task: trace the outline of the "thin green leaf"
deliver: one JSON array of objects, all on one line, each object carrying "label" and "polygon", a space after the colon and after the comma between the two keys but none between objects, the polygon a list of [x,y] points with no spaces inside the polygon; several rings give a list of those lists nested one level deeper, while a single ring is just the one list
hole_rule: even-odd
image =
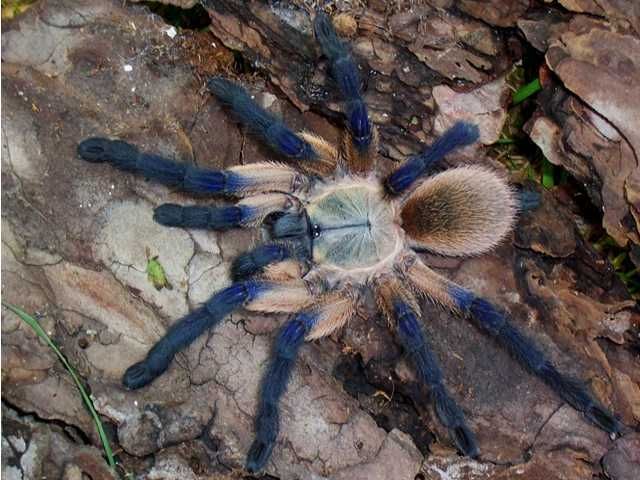
[{"label": "thin green leaf", "polygon": [[618,272],[619,277],[621,278],[623,282],[628,283],[632,281],[633,277],[637,275],[640,271],[638,268],[636,268],[626,272]]},{"label": "thin green leaf", "polygon": [[622,268],[623,264],[627,257],[627,253],[625,252],[621,252],[611,259],[611,262],[615,270],[619,270]]},{"label": "thin green leaf", "polygon": [[554,165],[549,162],[545,157],[542,164],[542,184],[547,190],[553,187],[555,183],[554,180]]},{"label": "thin green leaf", "polygon": [[36,319],[18,307],[2,302],[2,305],[11,311],[28,324],[45,343],[54,351],[69,373],[74,381],[87,408],[92,416],[102,443],[109,466],[115,471],[116,464],[110,444],[98,414],[95,409],[92,401],[81,382],[79,377],[64,355],[47,334]]},{"label": "thin green leaf", "polygon": [[501,137],[494,143],[497,144],[514,144],[515,142],[515,140],[511,138],[505,137]]},{"label": "thin green leaf", "polygon": [[533,95],[542,89],[542,87],[539,79],[537,78],[529,83],[521,87],[513,94],[512,99],[513,104],[516,105]]}]

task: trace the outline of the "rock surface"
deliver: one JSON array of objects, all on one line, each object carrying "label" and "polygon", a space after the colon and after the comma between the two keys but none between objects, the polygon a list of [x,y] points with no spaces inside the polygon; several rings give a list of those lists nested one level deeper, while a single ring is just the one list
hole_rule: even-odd
[{"label": "rock surface", "polygon": [[[101,165],[89,165],[76,158],[76,143],[92,134],[120,137],[154,153],[212,168],[270,159],[270,152],[241,128],[204,91],[205,76],[218,72],[240,78],[264,105],[298,129],[305,125],[335,141],[340,109],[309,31],[308,2],[203,2],[212,19],[211,33],[182,31],[171,39],[166,22],[140,6],[119,2],[42,0],[15,21],[3,23],[2,44],[2,299],[35,314],[87,382],[124,472],[152,479],[238,478],[252,438],[257,389],[275,331],[285,318],[239,312],[177,356],[170,370],[148,388],[129,393],[119,384],[124,369],[141,358],[172,322],[227,283],[230,260],[259,239],[254,231],[215,233],[161,227],[151,221],[152,208],[162,202],[206,203]],[[580,235],[576,215],[556,192],[542,192],[542,208],[523,214],[512,239],[491,254],[465,261],[424,257],[448,276],[503,306],[520,326],[527,329],[563,369],[587,380],[603,403],[617,412],[629,430],[614,442],[562,402],[472,325],[425,304],[426,326],[452,392],[465,411],[483,452],[475,462],[458,456],[414,383],[414,374],[379,316],[354,320],[344,332],[305,347],[283,403],[281,437],[265,472],[278,479],[582,479],[605,474],[616,480],[636,478],[640,409],[639,312],[606,261]],[[422,6],[392,7],[375,0],[366,8],[336,1],[342,27],[363,67],[372,116],[380,126],[386,168],[417,150],[458,117],[480,122],[483,144],[498,139],[506,114],[507,91],[504,78],[517,58],[517,36],[507,28],[516,25],[546,54],[546,62],[562,81],[527,128],[546,156],[586,184],[592,202],[604,208],[603,227],[620,242],[638,243],[638,143],[632,126],[640,106],[619,94],[637,68],[638,22],[624,19],[620,2],[561,2],[568,11],[540,16],[523,1],[490,2],[496,9],[479,8],[483,2],[438,0]],[[3,478],[32,478],[44,472],[56,478],[112,478],[100,454],[97,433],[64,369],[27,326],[2,309]],[[157,289],[147,280],[146,263],[157,256],[172,288]],[[490,162],[483,147],[464,151],[450,161]],[[229,48],[241,54],[259,73],[237,71]],[[584,75],[613,75],[611,87],[584,83]],[[602,61],[607,57],[616,67],[607,73]]]},{"label": "rock surface", "polygon": [[[640,94],[637,80],[640,76],[640,35],[630,27],[640,24],[639,3],[622,1],[618,7],[627,6],[631,15],[622,17],[618,8],[610,12],[611,21],[598,20],[586,15],[564,16],[557,15],[543,16],[535,15],[522,20],[519,24],[526,37],[545,52],[546,63],[566,88],[548,88],[549,95],[543,96],[538,114],[527,126],[530,136],[552,163],[563,166],[577,179],[584,184],[592,202],[603,211],[603,228],[620,245],[632,245],[632,251],[640,251],[640,138],[634,126],[640,122]],[[591,2],[566,2],[579,11],[590,12]]]}]

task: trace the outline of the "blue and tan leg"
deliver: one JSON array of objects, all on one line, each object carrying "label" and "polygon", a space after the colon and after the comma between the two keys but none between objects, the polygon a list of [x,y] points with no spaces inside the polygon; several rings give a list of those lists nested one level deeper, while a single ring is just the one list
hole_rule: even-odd
[{"label": "blue and tan leg", "polygon": [[330,18],[322,12],[318,12],[314,20],[314,30],[316,38],[321,47],[323,53],[330,63],[330,73],[335,82],[344,100],[344,113],[346,117],[347,128],[344,140],[343,151],[349,170],[355,173],[362,173],[372,169],[375,161],[377,146],[377,133],[369,117],[366,105],[362,96],[358,69],[347,47],[338,37],[333,26]]},{"label": "blue and tan leg", "polygon": [[384,312],[390,324],[397,332],[398,338],[414,365],[419,379],[429,390],[436,414],[439,420],[448,430],[452,439],[459,450],[467,456],[475,457],[479,454],[474,434],[466,424],[463,412],[449,393],[445,385],[442,372],[419,320],[419,306],[413,293],[405,288],[399,277],[389,276],[379,280],[376,286],[376,295],[380,309]]},{"label": "blue and tan leg", "polygon": [[298,201],[290,195],[279,193],[269,193],[265,194],[259,194],[247,197],[234,205],[226,206],[183,206],[175,204],[163,204],[154,210],[154,220],[159,223],[168,226],[188,228],[199,228],[217,230],[226,230],[232,228],[248,228],[258,226],[270,213],[291,211],[299,208]]},{"label": "blue and tan leg", "polygon": [[485,332],[495,338],[498,343],[508,350],[525,369],[539,377],[543,381],[564,400],[577,410],[581,412],[598,427],[611,434],[620,433],[621,425],[615,416],[604,407],[592,394],[587,386],[581,381],[559,372],[555,366],[541,348],[518,328],[504,311],[469,290],[454,283],[433,271],[416,259],[405,271],[406,276],[418,291],[422,292],[428,297],[459,315],[469,317]]},{"label": "blue and tan leg", "polygon": [[205,169],[183,163],[179,163],[154,154],[142,152],[135,146],[127,142],[99,137],[94,137],[82,141],[78,146],[78,153],[81,158],[92,163],[109,163],[121,170],[139,174],[151,180],[192,193],[206,193],[214,195],[242,197],[268,191],[277,191],[293,193],[300,191],[307,187],[309,182],[306,176],[290,167],[279,163],[263,162],[235,167],[225,170]]},{"label": "blue and tan leg", "polygon": [[281,329],[274,344],[272,358],[262,382],[255,424],[255,438],[248,452],[246,466],[248,471],[257,472],[264,467],[271,454],[279,432],[279,402],[286,390],[300,348],[305,341],[323,337],[345,324],[354,313],[355,299],[348,295],[336,294],[328,294],[315,302],[314,306],[296,313]]},{"label": "blue and tan leg", "polygon": [[257,280],[251,280],[235,283],[219,291],[200,307],[191,312],[171,326],[166,333],[150,350],[144,359],[128,368],[123,377],[123,384],[130,389],[138,389],[150,383],[167,369],[175,355],[189,345],[205,331],[213,327],[236,309],[243,307],[249,310],[286,313],[299,310],[309,304],[313,298],[307,285],[303,281],[285,283]]},{"label": "blue and tan leg", "polygon": [[479,130],[477,126],[473,124],[465,122],[459,122],[455,124],[421,153],[410,157],[396,170],[387,177],[384,181],[385,188],[391,195],[398,195],[408,190],[414,183],[417,180],[428,173],[431,168],[433,167],[447,155],[457,149],[471,144],[477,141],[479,137]]},{"label": "blue and tan leg", "polygon": [[331,173],[336,167],[338,154],[334,146],[319,136],[308,132],[294,133],[281,121],[257,104],[243,87],[221,77],[215,77],[208,81],[208,88],[221,102],[229,107],[239,121],[259,136],[277,153],[287,158],[298,161],[299,168],[308,173],[323,174]]}]

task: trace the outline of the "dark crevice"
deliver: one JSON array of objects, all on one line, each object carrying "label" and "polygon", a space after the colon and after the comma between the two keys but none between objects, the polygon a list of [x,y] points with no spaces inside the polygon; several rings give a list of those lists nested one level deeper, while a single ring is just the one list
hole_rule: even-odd
[{"label": "dark crevice", "polygon": [[[260,72],[259,71],[251,60],[238,51],[233,51],[234,61],[234,72],[240,75],[252,75]],[[265,77],[269,77],[266,74]]]},{"label": "dark crevice", "polygon": [[408,434],[423,455],[428,455],[429,447],[436,439],[421,419],[419,409],[427,409],[430,403],[427,395],[416,385],[403,385],[390,370],[390,362],[386,360],[371,360],[365,365],[360,355],[345,355],[340,357],[333,372],[334,377],[341,382],[345,391],[359,402],[361,408],[369,413],[379,427],[388,433],[396,428]]},{"label": "dark crevice", "polygon": [[3,397],[1,401],[3,406],[12,410],[16,413],[19,418],[30,419],[34,420],[36,422],[54,426],[59,428],[60,433],[64,434],[67,439],[76,444],[93,445],[93,444],[90,438],[86,433],[76,426],[57,419],[47,419],[40,416],[37,412],[25,410]]},{"label": "dark crevice", "polygon": [[184,9],[177,6],[164,4],[156,1],[146,1],[139,3],[149,8],[149,10],[164,19],[166,23],[185,30],[202,30],[208,28],[211,23],[211,20],[207,12],[202,5],[198,3],[190,9]]}]

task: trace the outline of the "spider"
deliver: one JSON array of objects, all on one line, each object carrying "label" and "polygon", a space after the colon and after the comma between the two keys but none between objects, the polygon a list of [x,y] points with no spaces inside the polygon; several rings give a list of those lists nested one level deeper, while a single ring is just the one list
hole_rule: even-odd
[{"label": "spider", "polygon": [[155,209],[154,220],[166,226],[220,230],[261,227],[265,243],[235,259],[231,271],[234,283],[214,294],[206,303],[172,325],[142,360],[127,369],[122,379],[125,387],[136,390],[150,383],[167,369],[175,355],[237,308],[263,312],[284,312],[292,315],[277,334],[271,360],[262,382],[255,423],[255,439],[248,452],[246,467],[251,473],[263,469],[270,456],[279,432],[279,399],[284,395],[299,349],[305,341],[320,339],[339,329],[357,312],[368,288],[415,366],[419,380],[428,388],[438,420],[447,428],[452,440],[463,455],[475,457],[480,453],[473,432],[468,428],[462,410],[447,390],[442,372],[421,326],[419,300],[425,297],[457,315],[470,318],[514,355],[525,368],[548,384],[559,396],[612,436],[620,431],[620,422],[596,400],[583,383],[559,372],[538,346],[510,322],[508,316],[489,302],[427,267],[416,254],[418,249],[449,256],[478,255],[495,247],[510,231],[522,201],[501,176],[486,168],[474,165],[452,168],[427,176],[432,167],[452,150],[474,143],[480,135],[476,124],[457,122],[433,144],[388,175],[375,175],[378,136],[362,97],[357,66],[326,15],[317,12],[313,24],[315,36],[330,66],[331,74],[343,98],[346,121],[342,144],[338,147],[309,132],[294,133],[279,120],[256,104],[242,87],[218,76],[209,80],[207,88],[245,124],[265,140],[277,154],[297,162],[297,168],[277,162],[255,163],[218,171],[178,163],[140,151],[126,141],[89,137],[78,145],[79,157],[90,162],[110,162],[113,166],[186,191],[242,198],[232,206],[182,206],[166,203]]}]

